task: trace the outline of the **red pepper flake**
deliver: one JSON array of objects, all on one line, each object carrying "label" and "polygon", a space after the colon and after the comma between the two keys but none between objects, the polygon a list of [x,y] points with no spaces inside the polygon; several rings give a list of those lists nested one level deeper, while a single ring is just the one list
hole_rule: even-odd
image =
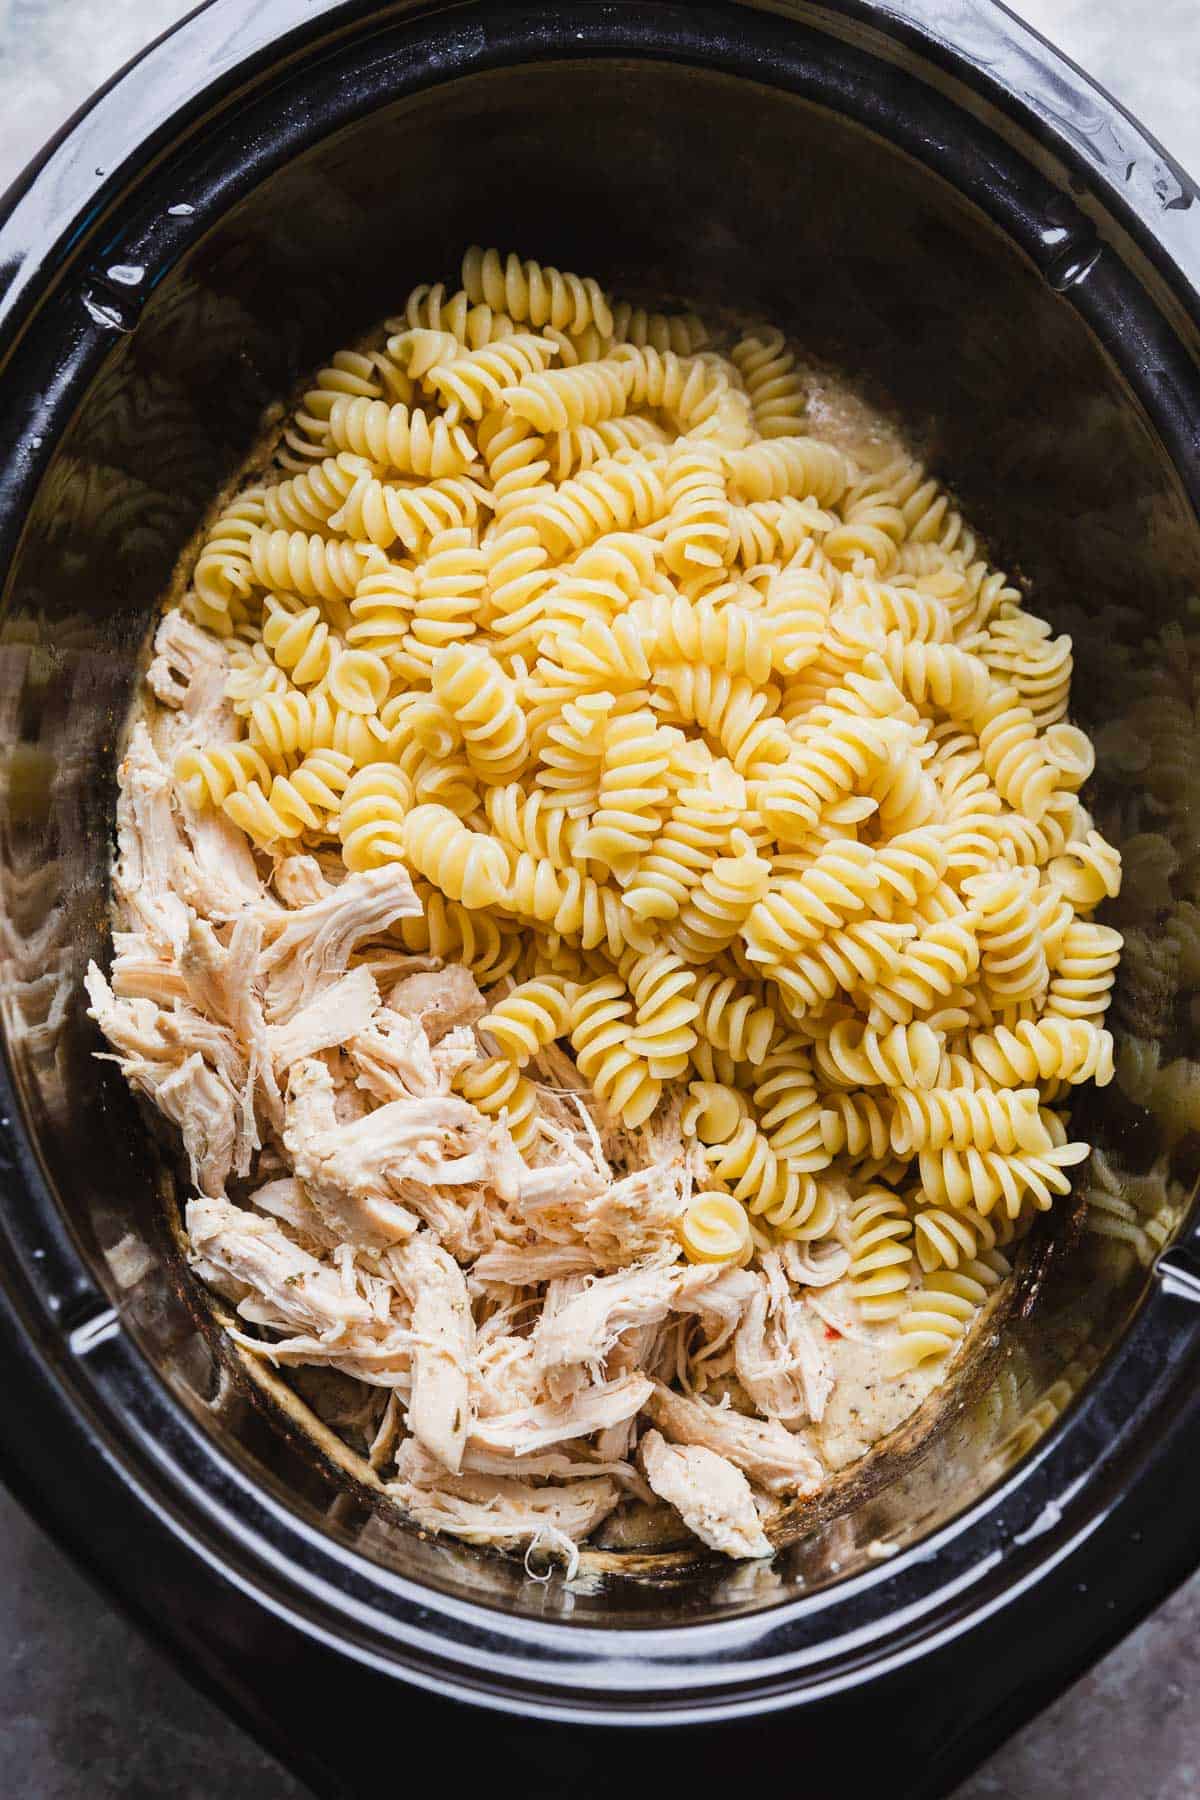
[{"label": "red pepper flake", "polygon": [[825,1336],[827,1340],[839,1340],[843,1334],[831,1326],[826,1323],[825,1330]]}]

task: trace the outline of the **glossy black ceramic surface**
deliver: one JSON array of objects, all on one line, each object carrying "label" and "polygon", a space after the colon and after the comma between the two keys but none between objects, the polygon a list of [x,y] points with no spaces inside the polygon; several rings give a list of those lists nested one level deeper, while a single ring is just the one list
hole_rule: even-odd
[{"label": "glossy black ceramic surface", "polygon": [[[1117,920],[1153,940],[1189,895],[1200,847],[1187,802],[1190,598],[1200,586],[1200,217],[1191,185],[1122,112],[989,0],[958,4],[447,6],[214,3],[129,70],[12,194],[0,234],[0,363],[9,433],[0,483],[0,981],[5,1067],[0,1123],[0,1348],[9,1399],[0,1417],[7,1476],[54,1529],[209,1681],[306,1768],[337,1766],[341,1737],[303,1701],[311,1686],[349,1706],[399,1679],[527,1716],[609,1723],[701,1723],[785,1708],[813,1742],[843,1727],[864,1694],[903,1721],[916,1791],[930,1791],[1097,1652],[1200,1556],[1200,1531],[1179,1495],[1200,1437],[1193,1372],[1200,1338],[1200,1261],[1191,1244],[1194,1138],[1118,1085],[1087,1105],[1086,1125],[1133,1183],[1160,1168],[1168,1213],[1101,1238],[1065,1207],[1049,1269],[996,1384],[902,1483],[758,1569],[707,1568],[670,1581],[613,1576],[573,1591],[528,1580],[520,1564],[421,1539],[379,1515],[230,1376],[163,1221],[164,1166],[87,1020],[78,976],[103,945],[114,744],[152,607],[208,501],[250,445],[266,405],[425,278],[453,279],[463,244],[498,241],[640,296],[762,308],[905,420],[1003,566],[1033,583],[1039,611],[1076,637],[1076,713],[1094,733],[1158,686],[1180,727],[1175,785],[1103,753],[1095,809],[1118,842],[1157,836]],[[1120,1029],[1176,1059],[1194,1054],[1191,997],[1131,976],[1115,1007]],[[990,1678],[963,1691],[964,1658]]]}]

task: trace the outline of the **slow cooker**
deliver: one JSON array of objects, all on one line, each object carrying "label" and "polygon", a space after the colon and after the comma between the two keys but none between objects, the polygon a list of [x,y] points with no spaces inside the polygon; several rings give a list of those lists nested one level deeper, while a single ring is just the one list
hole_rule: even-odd
[{"label": "slow cooker", "polygon": [[[1200,579],[1200,215],[1193,184],[1124,111],[993,0],[775,0],[771,3],[507,5],[436,0],[213,0],[122,73],[52,143],[6,198],[0,230],[0,350],[9,440],[0,474],[0,1087],[0,1332],[3,1474],[34,1513],[188,1670],[322,1792],[356,1792],[437,1752],[449,1778],[541,1793],[704,1775],[792,1775],[812,1792],[938,1794],[1105,1649],[1200,1560],[1190,1479],[1200,1447],[1200,1248],[1191,1216],[1200,1142],[1187,1109],[1197,1013],[1184,958],[1155,990],[1154,945],[1176,941],[1200,842],[1190,824],[1189,658]],[[80,974],[104,949],[116,738],[153,606],[208,504],[294,381],[477,240],[587,271],[635,298],[675,294],[775,318],[904,421],[997,555],[1076,642],[1075,709],[1102,747],[1095,809],[1135,872],[1119,918],[1146,948],[1116,996],[1116,1033],[1133,1044],[1118,1084],[1084,1104],[1101,1159],[1028,1251],[1013,1311],[985,1361],[883,1488],[869,1481],[765,1568],[613,1558],[574,1583],[536,1581],[519,1562],[414,1534],[359,1488],[225,1354],[170,1231],[171,1178],[87,1019]],[[1131,684],[1170,723],[1140,751],[1113,724]]]}]

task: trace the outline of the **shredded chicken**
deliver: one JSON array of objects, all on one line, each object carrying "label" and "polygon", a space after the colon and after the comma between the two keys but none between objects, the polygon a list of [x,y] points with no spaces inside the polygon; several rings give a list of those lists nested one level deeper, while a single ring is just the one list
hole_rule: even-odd
[{"label": "shredded chicken", "polygon": [[747,1559],[772,1555],[772,1545],[764,1533],[749,1481],[732,1463],[705,1447],[671,1445],[654,1429],[642,1438],[639,1453],[647,1481],[655,1493],[676,1508],[688,1528],[708,1546],[734,1559]]},{"label": "shredded chicken", "polygon": [[679,1521],[706,1546],[736,1560],[771,1554],[761,1516],[781,1498],[812,1493],[822,1469],[799,1426],[821,1422],[830,1386],[817,1291],[843,1278],[848,1258],[839,1244],[785,1245],[742,1268],[682,1261],[678,1225],[702,1170],[681,1131],[681,1090],[667,1083],[660,1107],[634,1132],[603,1116],[562,1044],[539,1048],[525,1069],[536,1096],[535,1133],[519,1154],[507,1127],[455,1091],[462,1071],[497,1047],[477,1030],[489,1004],[468,969],[408,954],[392,929],[420,908],[403,865],[348,874],[337,859],[291,847],[260,854],[217,807],[194,803],[170,773],[180,743],[218,743],[230,735],[226,649],[175,610],[160,625],[147,678],[161,720],[134,724],[121,767],[112,970],[87,973],[90,1008],[129,1083],[178,1127],[196,1191],[185,1212],[193,1270],[235,1311],[229,1333],[242,1353],[290,1370],[333,1371],[362,1385],[361,1438],[394,1499],[420,1527],[504,1547],[534,1547],[565,1557],[620,1508],[612,1540],[678,1538]]},{"label": "shredded chicken", "polygon": [[650,1418],[673,1443],[709,1448],[742,1470],[757,1485],[773,1495],[809,1495],[820,1485],[822,1469],[813,1452],[798,1435],[788,1431],[776,1420],[748,1417],[729,1407],[714,1406],[675,1393],[657,1382],[645,1409]]},{"label": "shredded chicken", "polygon": [[297,1061],[314,1057],[320,1052],[369,1032],[379,1005],[378,990],[369,966],[363,965],[333,981],[283,1023],[269,1027],[269,1050],[275,1069],[284,1071]]},{"label": "shredded chicken", "polygon": [[473,1446],[502,1455],[523,1458],[555,1445],[601,1432],[635,1418],[648,1400],[653,1384],[643,1376],[633,1373],[585,1389],[564,1402],[544,1401],[507,1414],[493,1414],[475,1424],[471,1439]]},{"label": "shredded chicken", "polygon": [[281,1325],[320,1333],[346,1329],[350,1324],[369,1322],[371,1311],[364,1300],[347,1292],[335,1272],[289,1239],[274,1221],[237,1207],[227,1200],[200,1195],[187,1204],[186,1225],[195,1252],[228,1277],[232,1286],[241,1289],[239,1300],[253,1294],[257,1303],[271,1307]]},{"label": "shredded chicken", "polygon": [[718,1271],[690,1271],[678,1265],[654,1263],[596,1280],[570,1296],[560,1307],[546,1303],[534,1334],[535,1356],[553,1394],[562,1396],[579,1388],[587,1378],[598,1379],[607,1356],[625,1330],[657,1323],[667,1315],[678,1292],[693,1272],[715,1279]]},{"label": "shredded chicken", "polygon": [[744,1390],[764,1415],[787,1425],[821,1420],[833,1381],[803,1300],[792,1296],[779,1254],[763,1255],[755,1290],[734,1338],[735,1370]]},{"label": "shredded chicken", "polygon": [[468,1542],[514,1548],[524,1546],[566,1552],[568,1575],[577,1566],[570,1547],[589,1536],[619,1504],[623,1488],[608,1475],[540,1486],[513,1477],[478,1474],[452,1475],[418,1450],[414,1440],[406,1440],[397,1459],[398,1479],[389,1484],[389,1491],[419,1525],[431,1530],[445,1531]]},{"label": "shredded chicken", "polygon": [[391,1265],[412,1306],[412,1390],[407,1421],[415,1439],[451,1473],[459,1472],[471,1423],[470,1371],[473,1357],[475,1328],[465,1281],[457,1262],[427,1234],[421,1234],[390,1258]]},{"label": "shredded chicken", "polygon": [[402,918],[420,915],[421,908],[404,866],[395,864],[350,876],[329,894],[291,913],[266,913],[265,924],[282,926],[259,966],[267,978],[267,1010],[270,1021],[280,1022],[308,1003],[328,981],[346,971],[351,955],[362,944],[379,935]]},{"label": "shredded chicken", "polygon": [[438,971],[413,974],[396,983],[388,994],[388,1003],[392,1010],[413,1020],[422,1028],[431,1046],[435,1046],[451,1031],[465,1026],[473,1027],[487,1010],[487,1004],[469,970],[458,964]]},{"label": "shredded chicken", "polygon": [[118,853],[113,870],[113,892],[127,925],[143,930],[150,941],[170,956],[176,954],[186,940],[189,918],[188,906],[176,890],[174,875],[176,857],[185,847],[172,801],[172,782],[168,771],[157,753],[145,723],[135,724],[119,773],[122,797],[117,826]]}]

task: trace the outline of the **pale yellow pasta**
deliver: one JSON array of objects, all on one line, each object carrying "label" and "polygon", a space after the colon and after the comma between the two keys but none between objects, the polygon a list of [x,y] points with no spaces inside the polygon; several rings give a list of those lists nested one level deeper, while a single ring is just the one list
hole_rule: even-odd
[{"label": "pale yellow pasta", "polygon": [[[394,924],[388,954],[462,962],[491,993],[471,1049],[449,1048],[446,1079],[538,1170],[548,1143],[579,1133],[586,1100],[601,1131],[658,1132],[681,1182],[667,1234],[689,1262],[750,1265],[773,1246],[839,1239],[847,1306],[895,1374],[952,1356],[1009,1267],[1000,1252],[1067,1191],[1087,1147],[1067,1137],[1065,1103],[1077,1085],[1114,1079],[1114,1041],[1104,1025],[1122,938],[1091,915],[1121,893],[1122,859],[1079,796],[1096,762],[1090,738],[1067,720],[1073,650],[986,558],[951,497],[890,434],[824,433],[816,377],[778,329],[735,331],[611,299],[601,281],[472,247],[458,289],[415,287],[370,350],[338,351],[306,390],[270,469],[215,514],[181,605],[222,657],[222,738],[173,741],[175,800],[184,813],[215,806],[247,835],[263,868],[302,852],[357,875],[405,863],[423,910]],[[1192,1117],[1185,1073],[1135,1046],[1122,1059],[1123,1085]],[[1168,893],[1180,859],[1145,832],[1135,840],[1127,882]],[[1136,955],[1200,971],[1200,937],[1178,911],[1160,950],[1140,935]],[[1193,772],[1155,750],[1156,805],[1188,791]],[[1183,729],[1170,701],[1138,722],[1155,745]],[[1145,772],[1137,743],[1104,749]]]},{"label": "pale yellow pasta", "polygon": [[719,1189],[695,1194],[685,1209],[678,1227],[679,1238],[688,1261],[694,1263],[720,1263],[743,1264],[750,1260],[754,1247],[752,1227],[746,1208],[730,1194]]}]

